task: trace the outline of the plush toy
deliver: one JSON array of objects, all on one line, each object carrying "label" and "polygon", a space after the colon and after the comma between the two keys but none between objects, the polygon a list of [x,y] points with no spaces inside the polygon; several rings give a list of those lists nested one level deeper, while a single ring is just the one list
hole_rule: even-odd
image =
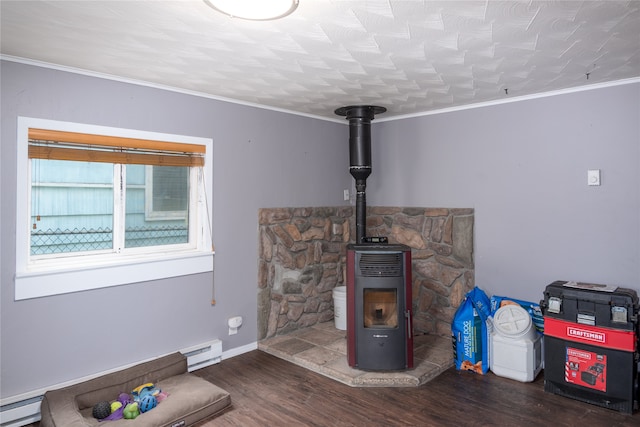
[{"label": "plush toy", "polygon": [[165,391],[161,391],[156,397],[157,401],[158,404],[162,402],[164,400],[169,396]]},{"label": "plush toy", "polygon": [[123,417],[126,419],[134,419],[140,414],[139,407],[137,402],[133,402],[128,404],[123,411]]},{"label": "plush toy", "polygon": [[151,395],[157,397],[161,393],[160,389],[156,387],[154,383],[146,383],[139,386],[132,390],[132,395],[135,402],[140,402],[143,397],[147,395]]}]

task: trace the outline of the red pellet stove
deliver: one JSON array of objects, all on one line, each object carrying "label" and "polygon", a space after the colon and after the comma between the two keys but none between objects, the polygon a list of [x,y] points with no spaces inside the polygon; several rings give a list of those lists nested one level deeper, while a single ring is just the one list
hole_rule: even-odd
[{"label": "red pellet stove", "polygon": [[407,245],[389,244],[386,237],[366,237],[366,180],[371,172],[371,122],[375,115],[386,111],[385,107],[371,106],[348,106],[337,109],[335,113],[349,119],[350,133],[349,143],[350,157],[350,172],[356,182],[356,242],[347,246],[347,357],[349,366],[359,369],[372,371],[413,369],[412,299],[411,276],[411,250]]}]

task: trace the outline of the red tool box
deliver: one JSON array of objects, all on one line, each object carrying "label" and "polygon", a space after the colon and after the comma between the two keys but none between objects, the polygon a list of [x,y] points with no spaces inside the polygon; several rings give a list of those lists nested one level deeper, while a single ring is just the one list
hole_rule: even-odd
[{"label": "red tool box", "polygon": [[640,333],[638,296],[634,290],[605,285],[560,281],[556,281],[546,287],[541,305],[544,316],[544,389],[548,392],[630,414],[638,408],[638,365],[640,358],[638,350]]}]

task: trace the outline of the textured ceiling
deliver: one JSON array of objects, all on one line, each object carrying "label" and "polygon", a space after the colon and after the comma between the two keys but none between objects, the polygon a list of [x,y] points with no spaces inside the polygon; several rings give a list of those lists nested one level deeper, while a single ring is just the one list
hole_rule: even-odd
[{"label": "textured ceiling", "polygon": [[146,1],[1,1],[1,52],[6,59],[19,58],[113,76],[306,115],[342,120],[332,112],[343,105],[372,104],[386,107],[385,119],[463,106],[640,77],[640,1],[537,1],[301,0],[295,13],[279,21],[258,22],[229,18],[208,7],[202,0]]}]

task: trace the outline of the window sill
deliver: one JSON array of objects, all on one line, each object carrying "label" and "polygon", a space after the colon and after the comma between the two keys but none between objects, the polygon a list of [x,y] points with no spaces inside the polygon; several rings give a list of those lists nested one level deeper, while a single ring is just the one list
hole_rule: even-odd
[{"label": "window sill", "polygon": [[21,300],[70,293],[148,281],[213,271],[213,252],[192,252],[188,254],[170,255],[148,259],[137,259],[109,265],[79,266],[72,268],[56,270],[20,272],[16,274],[15,285],[15,300]]}]

